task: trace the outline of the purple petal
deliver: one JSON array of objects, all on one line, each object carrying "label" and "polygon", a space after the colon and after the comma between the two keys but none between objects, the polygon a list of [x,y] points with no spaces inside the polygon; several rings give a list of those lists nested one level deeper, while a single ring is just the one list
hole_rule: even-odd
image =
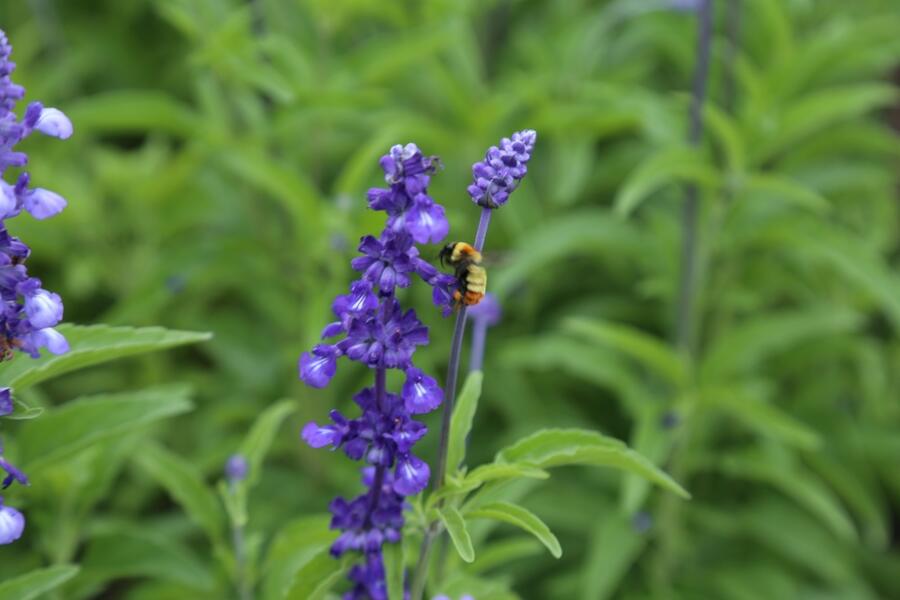
[{"label": "purple petal", "polygon": [[39,329],[51,327],[57,324],[62,319],[63,313],[63,305],[59,295],[39,288],[35,293],[25,296],[25,311],[32,326]]},{"label": "purple petal", "polygon": [[340,444],[340,436],[335,427],[331,426],[320,426],[314,422],[309,422],[304,427],[301,433],[302,439],[310,446],[314,448],[321,448],[330,445],[336,447]]},{"label": "purple petal", "polygon": [[7,388],[0,388],[0,416],[10,415],[14,410],[14,406],[12,400],[10,388],[6,387]]},{"label": "purple petal", "polygon": [[20,538],[25,528],[25,519],[21,512],[12,507],[8,506],[2,504],[2,498],[0,498],[0,545],[10,544]]},{"label": "purple petal", "polygon": [[329,346],[319,345],[314,348],[312,353],[303,353],[299,361],[299,369],[300,379],[304,381],[309,386],[317,388],[323,388],[327,386],[336,371],[336,363],[337,353],[335,348]]},{"label": "purple petal", "polygon": [[17,201],[13,187],[4,182],[0,182],[0,220],[5,219],[15,214],[17,210]]},{"label": "purple petal", "polygon": [[440,205],[433,202],[428,196],[421,195],[412,209],[406,216],[407,227],[414,240],[419,243],[437,243],[445,238],[449,230],[449,224],[445,216],[444,208]]},{"label": "purple petal", "polygon": [[395,475],[394,490],[399,494],[406,496],[411,496],[419,493],[427,486],[430,475],[430,470],[427,464],[416,456],[410,454],[398,459]]},{"label": "purple petal", "polygon": [[73,125],[67,116],[61,111],[55,108],[44,108],[41,112],[36,124],[34,128],[44,134],[53,137],[61,139],[67,139],[73,134]]},{"label": "purple petal", "polygon": [[54,216],[63,210],[67,204],[66,200],[61,196],[51,191],[41,188],[37,188],[26,193],[24,197],[24,205],[26,210],[36,219],[41,220]]},{"label": "purple petal", "polygon": [[413,414],[420,414],[430,412],[439,406],[443,399],[443,393],[436,380],[426,375],[419,368],[411,368],[406,371],[407,378],[402,389],[402,394],[406,409]]}]

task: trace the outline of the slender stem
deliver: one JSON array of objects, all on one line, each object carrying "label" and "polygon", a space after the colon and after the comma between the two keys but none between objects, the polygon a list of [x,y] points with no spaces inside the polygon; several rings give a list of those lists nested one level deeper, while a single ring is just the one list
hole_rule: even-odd
[{"label": "slender stem", "polygon": [[483,249],[493,210],[489,208],[484,207],[480,216],[479,224],[476,233],[474,244],[475,249],[481,252]]},{"label": "slender stem", "polygon": [[455,399],[462,344],[464,336],[467,313],[466,307],[462,305],[457,314],[451,346],[451,350],[444,393],[444,403],[442,417],[437,474],[432,483],[435,491],[443,485],[447,467],[450,426]]},{"label": "slender stem", "polygon": [[[246,568],[246,549],[244,535],[244,526],[240,523],[234,522],[232,525],[232,540],[234,549],[235,561],[235,576],[237,589],[240,600],[253,600],[253,594],[250,583],[247,579]],[[237,493],[237,482],[232,480],[229,484],[229,493],[234,497]]]},{"label": "slender stem", "polygon": [[[676,312],[676,321],[675,344],[682,353],[689,356],[693,355],[695,340],[695,310],[698,254],[697,227],[699,208],[699,192],[696,184],[689,184],[686,189],[686,196],[682,211],[682,223],[681,270]],[[697,58],[693,81],[688,142],[695,147],[701,143],[703,131],[703,117],[702,112],[705,99],[709,69],[712,26],[712,6],[710,0],[701,0],[698,9],[698,25]]]},{"label": "slender stem", "polygon": [[[697,240],[698,229],[699,193],[697,186],[691,183],[686,189],[686,196],[682,212],[682,225],[681,270],[676,312],[675,345],[693,367],[695,354],[697,288],[700,277],[699,273],[701,266]],[[712,0],[700,0],[697,11],[698,27],[695,70],[693,80],[688,141],[693,146],[700,146],[703,134],[703,105],[705,101],[709,71],[712,30]],[[680,528],[680,501],[671,494],[661,498],[658,551],[653,574],[658,590],[668,590]],[[684,482],[688,475],[687,459],[688,447],[696,435],[696,415],[689,412],[686,416],[679,445],[674,448],[670,459],[675,477]]]},{"label": "slender stem", "polygon": [[[449,432],[456,392],[462,345],[465,331],[466,316],[466,307],[462,306],[457,313],[450,353],[444,396],[437,474],[432,483],[435,491],[442,487],[446,475],[449,445]],[[411,600],[420,600],[424,591],[425,583],[432,546],[435,538],[441,531],[437,523],[432,522],[426,529],[411,586]],[[475,249],[481,252],[484,246],[493,210],[484,206],[481,213],[474,243]]]}]

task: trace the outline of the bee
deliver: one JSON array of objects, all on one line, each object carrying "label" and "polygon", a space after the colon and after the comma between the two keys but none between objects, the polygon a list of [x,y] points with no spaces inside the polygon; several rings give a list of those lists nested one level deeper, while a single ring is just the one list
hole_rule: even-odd
[{"label": "bee", "polygon": [[472,306],[478,304],[485,294],[487,281],[486,270],[481,266],[482,258],[481,253],[472,246],[463,242],[452,242],[444,246],[440,252],[439,257],[442,265],[447,263],[455,268],[455,274],[457,281],[457,289],[452,293],[457,309],[461,306]]}]

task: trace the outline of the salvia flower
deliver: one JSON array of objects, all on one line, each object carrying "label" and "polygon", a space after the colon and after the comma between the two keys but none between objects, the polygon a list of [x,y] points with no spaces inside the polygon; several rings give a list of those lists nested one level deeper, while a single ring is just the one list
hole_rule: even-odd
[{"label": "salvia flower", "polygon": [[246,458],[240,454],[233,454],[227,460],[225,466],[225,474],[229,482],[236,483],[242,481],[247,477],[249,466]]},{"label": "salvia flower", "polygon": [[16,149],[16,145],[35,131],[53,137],[67,139],[73,132],[72,124],[63,112],[55,108],[46,108],[39,102],[32,102],[27,106],[21,119],[14,113],[17,103],[24,97],[24,89],[10,80],[16,65],[10,59],[11,47],[5,34],[0,30],[0,304],[0,360],[11,359],[13,350],[17,349],[37,358],[42,347],[57,355],[68,350],[66,339],[53,328],[63,318],[63,303],[58,295],[43,289],[40,280],[29,276],[24,264],[30,253],[28,246],[8,232],[6,221],[17,216],[24,210],[40,221],[60,212],[66,205],[65,199],[54,192],[41,188],[31,188],[29,173],[20,173],[13,183],[7,182],[5,176],[7,170],[24,167],[28,161],[27,154]]},{"label": "salvia flower", "polygon": [[[387,600],[381,546],[400,541],[404,520],[405,498],[422,492],[431,476],[428,465],[412,453],[415,443],[426,434],[426,427],[411,416],[435,410],[444,395],[434,379],[415,366],[413,358],[417,348],[428,343],[428,331],[412,309],[404,310],[396,292],[411,285],[416,276],[432,286],[441,285],[445,277],[420,256],[416,243],[439,242],[449,231],[443,208],[428,195],[428,185],[438,163],[436,158],[424,156],[416,145],[394,146],[380,161],[388,187],[368,191],[368,207],[387,213],[386,226],[379,236],[363,236],[358,247],[360,254],[350,265],[360,278],[350,284],[348,293],[337,296],[331,306],[336,319],[322,330],[322,342],[299,358],[299,377],[311,387],[325,388],[334,376],[341,357],[360,363],[373,370],[375,382],[353,396],[361,414],[355,419],[335,409],[330,412],[330,424],[307,423],[300,434],[311,447],[341,450],[349,459],[363,461],[363,483],[367,491],[354,499],[336,498],[331,502],[332,528],[341,532],[330,551],[336,558],[352,551],[363,554],[363,561],[352,568],[348,576],[354,588],[345,595],[346,600],[362,599]],[[399,394],[386,390],[387,369],[400,370],[406,377]]]},{"label": "salvia flower", "polygon": [[472,169],[474,182],[468,187],[468,193],[476,204],[488,208],[497,208],[504,205],[527,172],[527,165],[537,137],[535,130],[523,130],[501,140],[499,146],[492,146],[487,152],[483,160],[474,164]]},{"label": "salvia flower", "polygon": [[25,519],[21,512],[14,508],[4,504],[2,496],[0,499],[0,545],[9,544],[19,539],[24,531],[25,523]]},{"label": "salvia flower", "polygon": [[5,416],[10,414],[14,411],[14,407],[11,395],[11,389],[7,387],[5,388],[0,388],[0,416]]},{"label": "salvia flower", "polygon": [[[7,170],[24,168],[28,161],[27,155],[15,147],[34,131],[52,137],[66,139],[72,135],[73,127],[66,115],[56,108],[44,107],[39,101],[28,104],[21,119],[14,113],[18,103],[24,96],[25,90],[10,79],[16,65],[10,59],[12,50],[5,33],[0,29],[0,362],[12,359],[16,349],[38,358],[42,347],[55,354],[66,353],[69,348],[64,336],[53,328],[63,319],[63,304],[60,296],[43,288],[40,280],[29,276],[25,263],[30,253],[29,246],[8,232],[7,221],[26,211],[35,219],[41,220],[54,216],[65,208],[67,200],[54,192],[41,188],[32,188],[28,172],[22,172],[11,182],[6,180]],[[24,530],[25,518],[19,511],[4,504],[0,497],[0,544],[8,544],[18,539]],[[1,487],[6,488],[15,482],[28,486],[28,477],[5,458],[0,441],[0,468],[5,474]],[[9,388],[0,388],[0,416],[10,415],[14,409]]]}]

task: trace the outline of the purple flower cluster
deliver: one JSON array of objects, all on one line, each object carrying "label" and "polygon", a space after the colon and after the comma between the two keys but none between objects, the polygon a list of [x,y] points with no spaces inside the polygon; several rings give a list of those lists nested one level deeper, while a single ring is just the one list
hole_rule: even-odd
[{"label": "purple flower cluster", "polygon": [[72,133],[72,124],[62,112],[54,108],[44,108],[40,102],[32,102],[26,108],[24,116],[20,121],[14,112],[17,103],[24,95],[24,89],[9,79],[16,65],[10,61],[11,48],[4,33],[0,30],[0,303],[0,361],[12,358],[13,349],[18,349],[38,358],[40,348],[45,347],[52,353],[63,353],[68,350],[68,343],[53,327],[62,319],[63,306],[59,295],[43,289],[40,280],[29,276],[24,263],[30,253],[28,246],[7,231],[6,220],[17,216],[23,209],[38,219],[45,219],[58,213],[66,206],[66,201],[56,193],[40,188],[29,188],[29,173],[22,172],[12,185],[2,179],[9,168],[20,168],[27,164],[27,155],[14,149],[17,144],[34,131],[62,139],[68,138]]},{"label": "purple flower cluster", "polygon": [[492,146],[486,153],[484,160],[474,164],[472,168],[474,181],[468,188],[468,193],[476,204],[488,208],[497,208],[505,204],[509,196],[516,188],[527,172],[527,166],[536,138],[536,132],[532,130],[524,130],[512,134],[511,138],[503,138],[498,146]]},{"label": "purple flower cluster", "polygon": [[[337,320],[324,327],[322,340],[340,337],[335,343],[320,343],[299,359],[300,378],[311,387],[325,388],[336,372],[338,358],[345,357],[374,370],[374,386],[365,388],[353,397],[362,414],[356,418],[349,418],[337,410],[330,411],[331,423],[322,426],[312,421],[303,428],[302,437],[311,447],[341,449],[352,460],[364,460],[363,482],[368,491],[352,500],[338,497],[331,503],[332,527],[342,532],[330,550],[336,558],[351,550],[364,554],[364,561],[348,574],[354,586],[345,599],[386,599],[381,549],[383,544],[399,542],[404,521],[405,497],[414,495],[425,489],[431,473],[427,464],[412,453],[413,446],[426,432],[426,427],[411,416],[432,411],[441,403],[444,394],[435,380],[413,365],[415,348],[428,343],[428,332],[413,310],[403,310],[395,292],[410,286],[415,275],[431,285],[446,285],[447,278],[419,256],[415,243],[439,242],[449,231],[443,208],[428,197],[427,188],[437,164],[436,158],[425,157],[415,145],[395,146],[380,161],[389,187],[372,189],[368,193],[369,208],[387,213],[387,224],[379,237],[363,236],[358,249],[361,255],[353,260],[350,266],[362,275],[350,285],[348,294],[339,295],[331,306]],[[386,391],[386,373],[388,369],[401,370],[406,377],[399,394]]]},{"label": "purple flower cluster", "polygon": [[[39,101],[28,104],[21,121],[14,112],[18,101],[24,97],[24,89],[10,80],[16,65],[9,59],[12,49],[4,32],[0,29],[0,362],[13,358],[14,350],[20,350],[36,358],[40,356],[40,348],[47,348],[51,353],[60,354],[68,351],[68,342],[54,328],[63,318],[63,306],[60,296],[43,289],[40,280],[29,276],[24,264],[30,253],[29,246],[8,233],[6,221],[18,215],[24,210],[40,221],[59,213],[66,205],[66,201],[56,193],[40,188],[31,188],[28,172],[21,172],[12,185],[3,179],[7,170],[23,168],[28,162],[27,155],[14,147],[34,131],[64,140],[72,135],[72,124],[62,112],[54,108],[45,108]],[[18,510],[4,504],[0,497],[0,544],[8,544],[19,538],[24,530],[25,518]],[[6,473],[2,483],[4,490],[15,481],[23,485],[28,485],[28,478],[3,456],[2,442],[0,442],[0,469]],[[10,388],[0,388],[0,417],[12,413],[13,407]]]}]

